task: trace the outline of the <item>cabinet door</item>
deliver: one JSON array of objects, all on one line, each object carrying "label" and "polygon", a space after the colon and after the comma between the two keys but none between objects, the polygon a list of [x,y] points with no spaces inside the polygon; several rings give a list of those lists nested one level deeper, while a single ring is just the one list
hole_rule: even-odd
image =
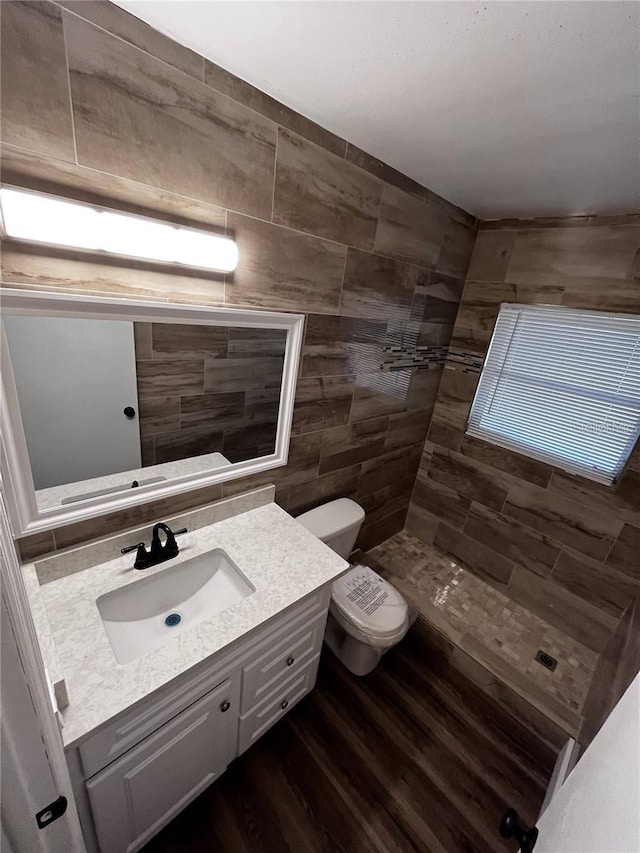
[{"label": "cabinet door", "polygon": [[87,786],[99,843],[103,853],[130,853],[142,847],[153,835],[221,774],[236,754],[239,702],[239,678],[235,677],[224,682],[87,782]]}]

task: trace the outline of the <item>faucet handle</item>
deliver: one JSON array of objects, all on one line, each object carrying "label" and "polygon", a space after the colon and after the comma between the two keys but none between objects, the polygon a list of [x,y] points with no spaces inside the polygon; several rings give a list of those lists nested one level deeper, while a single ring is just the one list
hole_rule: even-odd
[{"label": "faucet handle", "polygon": [[146,568],[148,564],[149,556],[144,542],[141,542],[121,549],[121,554],[126,554],[131,552],[137,550],[136,558],[134,564],[134,569],[139,569]]}]

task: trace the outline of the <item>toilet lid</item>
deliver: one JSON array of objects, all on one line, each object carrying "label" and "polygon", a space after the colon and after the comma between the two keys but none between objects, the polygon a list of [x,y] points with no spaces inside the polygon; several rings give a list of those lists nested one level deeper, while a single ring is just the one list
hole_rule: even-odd
[{"label": "toilet lid", "polygon": [[354,567],[333,583],[332,590],[332,601],[340,614],[364,633],[381,637],[393,635],[401,628],[407,617],[407,603],[397,590],[369,567],[359,565]]}]

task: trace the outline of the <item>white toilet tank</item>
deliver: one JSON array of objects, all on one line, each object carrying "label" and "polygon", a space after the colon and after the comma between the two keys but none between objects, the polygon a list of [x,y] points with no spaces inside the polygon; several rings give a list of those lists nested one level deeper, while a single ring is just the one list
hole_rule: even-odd
[{"label": "white toilet tank", "polygon": [[299,522],[342,557],[346,560],[352,551],[365,516],[363,508],[353,500],[346,498],[341,498],[322,505],[300,515],[295,519]]}]

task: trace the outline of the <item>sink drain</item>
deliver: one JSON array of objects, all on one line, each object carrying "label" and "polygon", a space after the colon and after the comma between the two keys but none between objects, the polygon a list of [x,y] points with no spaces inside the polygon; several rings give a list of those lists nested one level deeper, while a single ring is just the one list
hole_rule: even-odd
[{"label": "sink drain", "polygon": [[172,613],[167,615],[164,620],[164,624],[168,627],[173,627],[179,624],[182,618],[180,614],[176,613]]}]

